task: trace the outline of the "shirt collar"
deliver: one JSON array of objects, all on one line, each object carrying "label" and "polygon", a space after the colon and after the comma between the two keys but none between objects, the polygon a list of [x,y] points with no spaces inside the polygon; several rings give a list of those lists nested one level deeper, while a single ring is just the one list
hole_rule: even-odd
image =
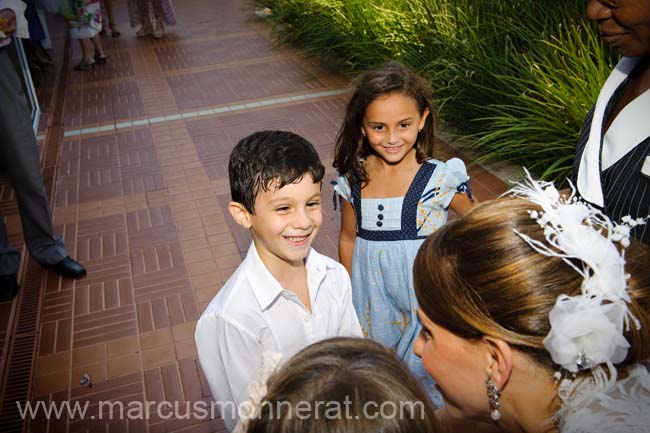
[{"label": "shirt collar", "polygon": [[601,162],[601,169],[604,171],[616,163],[640,143],[650,137],[650,122],[647,121],[647,108],[650,107],[650,90],[647,90],[627,104],[618,114],[612,122],[603,139]]},{"label": "shirt collar", "polygon": [[[243,265],[246,267],[246,274],[250,281],[252,291],[261,309],[266,310],[285,290],[277,280],[271,273],[261,259],[256,249],[254,242],[252,242]],[[328,269],[334,269],[335,265],[330,263],[320,254],[312,248],[310,248],[306,260],[307,277],[311,303],[313,307],[319,291]]]},{"label": "shirt collar", "polygon": [[578,172],[576,186],[581,196],[586,200],[600,207],[604,207],[604,198],[600,178],[600,168],[599,159],[601,147],[602,129],[605,112],[608,103],[616,90],[629,74],[640,59],[634,58],[623,57],[612,72],[606,81],[601,90],[594,109],[589,137],[582,154],[580,163],[578,167]]}]

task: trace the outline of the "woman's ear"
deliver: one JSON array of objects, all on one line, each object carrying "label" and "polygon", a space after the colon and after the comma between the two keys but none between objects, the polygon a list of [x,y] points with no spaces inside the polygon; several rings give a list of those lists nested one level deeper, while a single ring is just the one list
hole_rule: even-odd
[{"label": "woman's ear", "polygon": [[236,223],[247,229],[251,228],[252,225],[251,221],[250,214],[243,204],[233,201],[228,204],[228,209],[232,217]]},{"label": "woman's ear", "polygon": [[496,338],[485,336],[482,339],[484,344],[487,363],[486,370],[487,375],[494,383],[498,390],[502,390],[509,380],[513,366],[513,354],[512,349],[508,343],[503,340]]}]

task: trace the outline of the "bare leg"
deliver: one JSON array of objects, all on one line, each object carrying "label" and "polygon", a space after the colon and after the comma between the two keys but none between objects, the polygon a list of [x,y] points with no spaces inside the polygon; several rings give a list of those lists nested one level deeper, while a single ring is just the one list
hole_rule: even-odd
[{"label": "bare leg", "polygon": [[120,35],[119,31],[117,30],[114,18],[112,0],[102,0],[102,3],[106,11],[106,15],[107,19],[106,20],[108,25],[111,30],[113,36],[116,37]]},{"label": "bare leg", "polygon": [[95,61],[93,56],[91,38],[80,38],[79,41],[82,51],[82,59],[75,67],[74,65],[74,70],[81,71],[86,71],[92,69],[95,65]]},{"label": "bare leg", "polygon": [[90,38],[83,38],[79,40],[82,51],[82,62],[88,64],[93,63],[94,61],[92,50],[92,44]]},{"label": "bare leg", "polygon": [[106,57],[107,57],[102,47],[100,37],[99,39],[99,34],[97,34],[91,38],[92,44],[94,47],[94,58],[97,62],[102,64],[106,62]]}]

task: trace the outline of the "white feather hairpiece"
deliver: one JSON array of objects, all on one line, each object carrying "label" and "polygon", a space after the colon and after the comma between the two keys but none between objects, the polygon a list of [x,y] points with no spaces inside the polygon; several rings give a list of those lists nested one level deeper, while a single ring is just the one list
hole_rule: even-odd
[{"label": "white feather hairpiece", "polygon": [[271,351],[265,351],[263,354],[262,366],[258,371],[256,382],[249,384],[248,388],[250,399],[242,403],[238,410],[239,419],[232,433],[245,433],[251,420],[259,415],[260,405],[267,393],[267,382],[271,375],[275,372],[283,357],[282,353]]},{"label": "white feather hairpiece", "polygon": [[[544,340],[544,344],[555,363],[572,373],[606,364],[612,369],[614,364],[623,361],[627,355],[629,344],[623,334],[632,322],[639,329],[640,323],[629,310],[628,305],[627,281],[629,277],[625,272],[624,248],[629,246],[630,229],[644,223],[644,219],[623,218],[621,224],[615,224],[602,212],[577,198],[572,184],[570,197],[563,197],[551,182],[533,180],[529,172],[525,168],[526,178],[511,189],[507,194],[525,199],[540,206],[542,211],[530,210],[530,215],[544,230],[545,242],[531,238],[526,234],[514,231],[537,252],[550,257],[559,257],[583,277],[581,294],[576,296],[560,295],[549,315],[551,330]],[[581,267],[570,259],[576,259],[583,263]]]}]

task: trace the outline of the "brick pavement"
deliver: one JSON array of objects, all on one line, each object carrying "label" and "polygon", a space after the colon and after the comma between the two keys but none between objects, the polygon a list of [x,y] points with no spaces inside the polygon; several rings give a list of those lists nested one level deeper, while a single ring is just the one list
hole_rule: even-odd
[{"label": "brick pavement", "polygon": [[[62,75],[50,78],[40,91],[44,112],[41,128],[45,173],[53,194],[52,203],[56,228],[71,251],[88,269],[88,277],[78,281],[62,279],[29,262],[22,277],[24,290],[16,301],[0,304],[3,381],[0,419],[6,431],[61,432],[101,431],[162,432],[222,432],[222,421],[196,418],[165,420],[155,416],[146,420],[68,419],[48,420],[41,416],[27,424],[19,420],[14,400],[89,402],[88,415],[97,415],[97,401],[106,400],[128,402],[163,401],[193,402],[210,400],[209,390],[199,367],[193,339],[194,325],[201,312],[243,258],[251,236],[229,220],[226,209],[229,198],[226,160],[237,140],[259,129],[284,129],[299,133],[315,144],[326,166],[331,166],[334,138],[342,117],[347,80],[317,68],[291,49],[274,46],[266,25],[253,19],[252,12],[236,0],[186,0],[176,3],[178,23],[163,40],[138,39],[128,25],[125,1],[114,1],[121,38],[103,37],[109,58],[108,65],[84,73],[71,71],[81,52],[74,42]],[[6,218],[12,244],[22,249],[21,229],[10,186],[0,181],[0,211]],[[505,184],[476,164],[467,161],[476,196],[482,201],[503,191]],[[324,225],[314,247],[335,258],[339,219],[326,198]],[[60,22],[52,18],[57,68],[64,57],[64,31]],[[444,160],[458,154],[450,147],[440,141],[436,156]],[[323,188],[325,198],[331,196],[332,168],[328,169]],[[57,100],[57,83],[66,85],[64,97]],[[93,386],[79,384],[84,373],[90,376]]]}]

